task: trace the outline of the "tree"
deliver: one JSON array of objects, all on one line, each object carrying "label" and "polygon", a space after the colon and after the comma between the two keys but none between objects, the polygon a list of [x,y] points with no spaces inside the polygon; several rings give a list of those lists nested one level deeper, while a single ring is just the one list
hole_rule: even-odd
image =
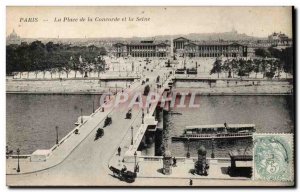
[{"label": "tree", "polygon": [[57,70],[56,68],[51,68],[53,69],[49,69],[51,75],[51,79],[52,79],[52,75],[55,74],[56,74]]},{"label": "tree", "polygon": [[[73,63],[72,68],[74,70],[75,74],[75,79],[77,77],[77,73],[80,69],[80,63],[79,59],[77,60],[72,59],[72,65]],[[74,57],[77,58],[77,56]]]},{"label": "tree", "polygon": [[66,73],[68,79],[68,76],[71,71],[72,65],[72,61],[71,60],[67,62],[66,63],[64,67],[64,70]]},{"label": "tree", "polygon": [[270,52],[270,57],[276,58],[279,59],[282,57],[282,51],[281,51],[278,49],[273,47],[269,47],[268,50],[269,54]]},{"label": "tree", "polygon": [[35,77],[37,80],[37,76],[39,72],[39,70],[35,70],[34,74],[35,72]]},{"label": "tree", "polygon": [[266,59],[263,59],[261,63],[261,70],[263,73],[263,79],[265,77],[267,66],[268,65]]},{"label": "tree", "polygon": [[57,70],[59,77],[60,78],[61,78],[61,74],[62,74],[64,69],[62,67],[58,67]]},{"label": "tree", "polygon": [[289,47],[285,49],[282,52],[282,57],[281,59],[283,63],[283,66],[282,67],[284,71],[286,74],[286,79],[287,77],[287,73],[289,73],[293,74],[293,66],[294,62],[293,57],[293,48],[291,47]]},{"label": "tree", "polygon": [[231,60],[232,72],[233,77],[234,79],[234,75],[238,70],[238,61],[236,59],[232,59],[234,60]]},{"label": "tree", "polygon": [[278,74],[277,75],[279,79],[280,77],[280,73],[282,69],[282,64],[280,60],[276,59],[273,64],[274,64],[274,68],[277,70]]},{"label": "tree", "polygon": [[231,64],[230,60],[226,59],[228,60],[225,60],[224,65],[223,63],[222,70],[226,73],[228,73],[228,76],[226,77],[230,78],[231,76]]},{"label": "tree", "polygon": [[242,59],[239,59],[238,62],[238,76],[241,76],[239,77],[244,76],[246,75],[246,61]]},{"label": "tree", "polygon": [[[10,74],[13,72],[21,72],[28,71],[27,77],[31,71],[37,71],[35,70],[44,71],[49,71],[53,68],[65,68],[65,66],[70,59],[71,58],[78,58],[79,55],[83,55],[87,63],[93,63],[94,58],[98,57],[99,53],[103,56],[107,54],[105,47],[88,46],[75,46],[59,44],[56,44],[51,41],[45,44],[40,41],[35,41],[31,43],[22,42],[21,45],[6,45],[6,73]],[[72,69],[73,67],[76,69],[78,68],[77,61],[75,61],[72,67],[66,67]]]},{"label": "tree", "polygon": [[100,72],[104,71],[103,65],[101,62],[94,65],[96,66],[94,68],[98,75],[98,79],[100,75]]},{"label": "tree", "polygon": [[222,68],[222,60],[218,59],[217,58],[213,65],[213,67],[210,72],[210,74],[211,74],[217,73],[218,75],[218,79],[219,77],[220,72],[221,74]]},{"label": "tree", "polygon": [[250,59],[246,61],[245,72],[247,75],[248,73],[248,79],[250,75],[250,74],[253,70],[254,65],[253,67],[253,61]]},{"label": "tree", "polygon": [[254,59],[253,63],[254,65],[253,69],[255,73],[255,78],[257,78],[257,75],[260,71],[261,60],[257,59]]},{"label": "tree", "polygon": [[261,48],[258,48],[254,50],[255,52],[255,54],[256,56],[265,58],[266,57],[270,57],[270,53],[265,49]]}]

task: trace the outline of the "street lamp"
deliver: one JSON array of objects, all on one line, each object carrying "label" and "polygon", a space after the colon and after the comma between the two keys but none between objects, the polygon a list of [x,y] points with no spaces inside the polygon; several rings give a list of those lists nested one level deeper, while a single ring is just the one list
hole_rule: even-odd
[{"label": "street lamp", "polygon": [[81,124],[83,124],[83,119],[82,112],[82,108],[80,109],[81,111]]},{"label": "street lamp", "polygon": [[131,145],[133,145],[133,126],[131,126]]},{"label": "street lamp", "polygon": [[134,156],[135,160],[134,165],[134,172],[136,172],[136,163],[137,159],[135,158],[137,158],[137,154],[135,150]]},{"label": "street lamp", "polygon": [[188,141],[187,145],[188,143],[188,147],[187,156],[186,154],[187,158],[190,158],[189,146],[190,144],[190,138],[188,136],[187,141]]},{"label": "street lamp", "polygon": [[93,96],[92,103],[93,101],[92,106],[93,114],[95,112],[94,107],[94,97],[96,96]]},{"label": "street lamp", "polygon": [[19,159],[20,151],[18,147],[17,152],[17,158],[18,160],[17,169],[18,174],[20,171]]},{"label": "street lamp", "polygon": [[211,143],[212,141],[212,149],[211,158],[215,158],[214,151],[214,139],[212,139]]},{"label": "street lamp", "polygon": [[58,126],[55,127],[56,131],[56,144],[58,144]]}]

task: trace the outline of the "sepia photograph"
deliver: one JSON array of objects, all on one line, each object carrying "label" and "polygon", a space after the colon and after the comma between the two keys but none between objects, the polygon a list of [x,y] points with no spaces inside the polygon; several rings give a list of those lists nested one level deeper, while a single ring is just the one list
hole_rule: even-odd
[{"label": "sepia photograph", "polygon": [[219,187],[295,187],[295,81],[295,8],[290,6],[104,6],[6,6],[6,75],[5,79],[6,95],[6,176],[6,186],[11,187]]}]

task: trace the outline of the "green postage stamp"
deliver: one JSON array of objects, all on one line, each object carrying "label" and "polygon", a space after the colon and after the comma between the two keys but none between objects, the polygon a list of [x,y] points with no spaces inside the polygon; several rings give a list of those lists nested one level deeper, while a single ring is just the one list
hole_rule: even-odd
[{"label": "green postage stamp", "polygon": [[254,180],[280,181],[290,181],[294,180],[294,174],[293,167],[294,169],[293,152],[293,134],[254,134],[253,138],[254,144],[254,151],[253,149],[254,157]]}]

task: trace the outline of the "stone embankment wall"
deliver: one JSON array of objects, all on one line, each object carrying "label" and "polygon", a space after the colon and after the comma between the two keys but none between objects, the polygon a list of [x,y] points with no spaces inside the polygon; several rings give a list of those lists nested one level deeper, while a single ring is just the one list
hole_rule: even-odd
[{"label": "stone embankment wall", "polygon": [[80,79],[76,80],[72,79],[52,80],[19,80],[7,79],[6,84],[6,91],[9,93],[50,93],[48,94],[55,93],[99,93],[110,90],[115,92],[116,86],[118,90],[119,90],[128,86],[133,82],[131,81],[105,81],[101,81],[97,79]]}]

